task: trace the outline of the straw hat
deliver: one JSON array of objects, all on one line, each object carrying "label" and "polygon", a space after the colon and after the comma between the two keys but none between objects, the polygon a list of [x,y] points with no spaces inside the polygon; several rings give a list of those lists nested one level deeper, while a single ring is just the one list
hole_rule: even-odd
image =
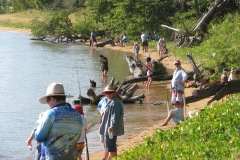
[{"label": "straw hat", "polygon": [[107,85],[102,93],[102,95],[106,95],[105,91],[106,92],[112,92],[110,91],[115,92],[115,88],[114,90],[113,86],[109,85]]},{"label": "straw hat", "polygon": [[63,84],[54,82],[52,83],[48,86],[46,95],[45,95],[41,97],[40,96],[39,102],[42,104],[47,104],[46,99],[46,97],[53,96],[66,96],[66,98],[71,98],[75,96],[70,95],[66,95],[64,89]]}]

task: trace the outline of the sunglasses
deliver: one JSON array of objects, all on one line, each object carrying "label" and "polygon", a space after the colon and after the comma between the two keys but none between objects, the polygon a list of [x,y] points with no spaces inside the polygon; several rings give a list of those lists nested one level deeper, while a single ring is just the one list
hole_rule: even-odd
[{"label": "sunglasses", "polygon": [[48,105],[49,101],[50,103],[51,97],[46,97],[46,101]]},{"label": "sunglasses", "polygon": [[110,94],[115,93],[111,91],[107,91],[107,92],[104,93],[106,94]]}]

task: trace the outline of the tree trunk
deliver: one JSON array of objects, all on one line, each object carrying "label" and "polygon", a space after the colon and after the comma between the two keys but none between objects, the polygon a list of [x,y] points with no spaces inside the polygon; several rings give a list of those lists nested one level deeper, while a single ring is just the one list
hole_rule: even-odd
[{"label": "tree trunk", "polygon": [[218,9],[220,8],[228,2],[227,0],[215,0],[210,6],[208,12],[203,15],[198,21],[195,25],[192,31],[192,33],[194,33],[198,30],[202,30],[203,27],[207,26],[210,21],[209,19],[212,17],[213,17],[214,12]]}]

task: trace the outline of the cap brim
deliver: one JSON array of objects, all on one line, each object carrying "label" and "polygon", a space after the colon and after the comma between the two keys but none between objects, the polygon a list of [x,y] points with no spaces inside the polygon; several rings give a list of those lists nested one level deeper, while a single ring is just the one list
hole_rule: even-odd
[{"label": "cap brim", "polygon": [[114,90],[106,90],[108,91],[104,91],[100,94],[105,95],[107,94],[104,92],[117,92]]},{"label": "cap brim", "polygon": [[72,98],[75,96],[70,95],[56,94],[52,95],[46,95],[39,98],[39,102],[42,104],[47,104],[46,97],[53,96],[66,96],[66,98]]}]

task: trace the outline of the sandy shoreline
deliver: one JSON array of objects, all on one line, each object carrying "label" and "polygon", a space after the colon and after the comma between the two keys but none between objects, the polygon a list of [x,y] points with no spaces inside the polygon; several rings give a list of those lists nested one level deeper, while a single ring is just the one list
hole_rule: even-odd
[{"label": "sandy shoreline", "polygon": [[[128,151],[128,150],[137,146],[143,142],[144,138],[150,136],[150,137],[154,135],[155,131],[160,129],[162,130],[166,130],[171,128],[175,126],[172,124],[163,127],[159,127],[162,122],[159,121],[157,125],[154,125],[141,132],[139,132],[129,136],[126,136],[124,139],[117,142],[118,148],[118,154],[122,154],[124,151]],[[198,111],[204,108],[206,104],[211,98],[210,97],[200,101],[188,104],[186,108],[186,114],[190,111],[196,110]],[[171,55],[171,53],[170,52],[170,56],[162,60],[161,63],[167,68],[168,74],[172,74],[171,71],[175,70],[173,63],[177,58]],[[117,46],[113,47],[109,45],[104,46],[113,50],[119,50],[127,52],[132,51],[133,51],[133,46],[129,44],[127,47],[121,47]],[[99,160],[102,156],[103,158],[103,150],[92,154],[90,154],[90,159],[93,160]],[[183,60],[182,65],[182,67],[188,72],[192,71],[192,67],[189,62],[184,62]],[[193,90],[196,90],[196,88],[185,88],[185,96],[191,96]],[[157,59],[158,55],[159,54],[155,51],[156,52],[151,52],[151,58]],[[139,55],[143,57],[148,57],[148,53],[142,53],[142,52],[141,48],[140,51]],[[142,60],[142,62],[146,62],[144,61]],[[170,86],[167,87],[170,88]]]},{"label": "sandy shoreline", "polygon": [[[170,125],[162,127],[158,125],[162,123],[157,121],[157,125],[154,125],[149,127],[145,130],[141,132],[138,132],[132,135],[127,136],[123,139],[117,142],[118,148],[118,154],[124,153],[123,152],[135,147],[142,143],[145,137],[152,136],[155,132],[155,131],[160,129],[165,130],[174,127],[174,125]],[[187,113],[189,112],[187,111],[198,110],[203,109],[208,100],[210,100],[210,97],[194,103],[189,103],[186,109]],[[168,72],[168,74],[173,74],[171,73],[174,69],[173,63],[176,59],[176,57],[172,56],[170,52],[170,56],[161,61],[162,64],[167,68]],[[108,48],[114,50],[116,50],[128,52],[132,52],[133,51],[133,47],[132,44],[128,44],[128,46],[122,47],[117,46],[113,47],[109,45],[107,45],[103,48]],[[26,33],[31,34],[30,30],[22,29],[11,28],[1,27],[0,25],[0,30],[9,31],[23,32]],[[90,154],[90,159],[93,160],[98,160],[102,158],[103,156],[103,150],[99,151],[95,152],[97,153]],[[182,62],[182,67],[187,71],[192,71],[192,68],[189,62]],[[186,88],[185,91],[185,97],[190,96],[192,95],[192,91],[196,89],[194,88]],[[158,55],[156,51],[152,51],[151,54],[151,58],[157,59],[157,55]],[[142,50],[140,50],[140,54],[142,58],[147,57],[149,53],[142,53]],[[81,45],[89,45],[89,41],[85,43]],[[132,53],[132,57],[134,54]],[[144,61],[142,60],[142,62],[146,62]]]}]

